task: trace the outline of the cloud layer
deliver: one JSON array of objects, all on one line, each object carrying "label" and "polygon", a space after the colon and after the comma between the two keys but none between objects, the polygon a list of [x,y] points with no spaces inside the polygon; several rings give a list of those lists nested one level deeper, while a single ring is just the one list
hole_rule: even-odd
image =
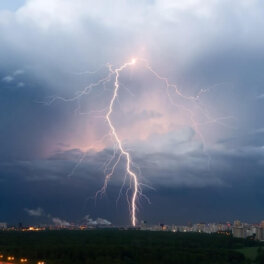
[{"label": "cloud layer", "polygon": [[[258,197],[252,196],[248,199],[257,203],[262,194],[254,182],[262,183],[263,161],[263,93],[263,55],[264,40],[262,32],[264,24],[263,2],[255,0],[236,0],[231,2],[226,0],[188,0],[184,1],[162,0],[127,1],[53,0],[29,0],[15,11],[0,10],[0,121],[0,179],[8,189],[19,181],[25,189],[42,183],[49,189],[55,184],[67,191],[66,201],[70,196],[74,202],[93,196],[103,182],[105,161],[111,159],[114,145],[111,137],[103,137],[110,132],[103,115],[113,92],[113,79],[104,86],[98,86],[82,99],[66,103],[59,99],[49,105],[45,104],[54,96],[71,98],[90,84],[108,75],[105,65],[108,61],[116,67],[133,57],[147,59],[154,70],[176,85],[166,89],[164,81],[160,80],[140,62],[120,75],[120,91],[112,118],[126,147],[131,153],[142,183],[149,185],[156,189],[153,195],[153,201],[162,206],[158,199],[175,203],[179,189],[201,190],[200,197],[211,197],[210,188],[228,192],[229,198],[242,197],[245,189],[242,183],[248,183],[253,188],[257,188]],[[88,208],[93,214],[123,222],[112,214],[118,190],[124,174],[124,164],[122,160],[110,184],[109,199],[112,205],[104,216],[103,210]],[[27,209],[28,215],[37,216],[42,214],[41,196],[36,204],[31,204],[27,193],[22,208],[38,208],[34,210]],[[66,209],[61,206],[59,217],[54,220],[68,219]],[[187,97],[199,97],[198,101],[187,100],[177,94],[176,88]],[[72,181],[75,185],[74,194],[69,192],[67,181]],[[55,211],[51,203],[58,198],[54,195],[47,206]],[[103,222],[100,218],[93,220],[88,217],[88,221]],[[12,198],[6,194],[5,200],[11,202]],[[148,217],[154,214],[147,210]],[[172,196],[169,189],[175,190]],[[79,190],[83,197],[79,197]]]}]

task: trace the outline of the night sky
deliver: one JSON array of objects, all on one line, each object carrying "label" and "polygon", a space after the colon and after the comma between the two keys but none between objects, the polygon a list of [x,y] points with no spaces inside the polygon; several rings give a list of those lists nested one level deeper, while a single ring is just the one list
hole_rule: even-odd
[{"label": "night sky", "polygon": [[[0,4],[0,194],[0,222],[17,223],[56,223],[60,221],[81,223],[93,219],[104,219],[118,225],[131,224],[126,195],[130,180],[123,182],[125,174],[125,159],[121,159],[109,183],[105,196],[94,199],[96,191],[100,189],[112,163],[107,164],[117,149],[104,116],[114,90],[114,78],[104,85],[97,86],[84,96],[72,101],[51,100],[55,97],[72,98],[89,85],[108,76],[107,62],[115,69],[134,58],[138,59],[136,64],[121,72],[118,98],[113,107],[112,119],[125,148],[131,154],[134,170],[138,175],[144,193],[150,200],[150,205],[143,195],[138,199],[137,221],[146,220],[151,223],[183,224],[189,222],[218,222],[239,219],[250,222],[258,222],[264,219],[264,74],[264,2],[255,0],[140,0],[104,0],[100,1],[80,0],[2,0]],[[146,60],[155,72],[177,86],[166,87],[165,82],[157,78],[140,59]],[[121,197],[117,200],[123,183]]]}]

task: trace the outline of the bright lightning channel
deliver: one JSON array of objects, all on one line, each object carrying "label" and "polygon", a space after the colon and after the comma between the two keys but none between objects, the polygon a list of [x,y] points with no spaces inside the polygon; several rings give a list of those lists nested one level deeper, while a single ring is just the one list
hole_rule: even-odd
[{"label": "bright lightning channel", "polygon": [[[201,89],[197,96],[186,96],[180,92],[175,84],[169,83],[168,79],[159,75],[156,71],[155,72],[146,59],[132,58],[130,61],[125,63],[115,70],[111,64],[106,64],[108,71],[108,75],[97,82],[93,83],[86,87],[76,95],[70,98],[67,98],[55,96],[50,98],[45,104],[49,105],[55,101],[60,100],[66,102],[78,101],[82,96],[90,94],[94,88],[112,81],[111,80],[114,75],[114,90],[108,107],[104,116],[110,129],[111,134],[120,153],[109,173],[106,173],[103,187],[95,193],[97,198],[98,194],[104,194],[106,191],[108,183],[121,159],[122,155],[126,161],[126,175],[129,175],[132,182],[132,197],[128,200],[131,217],[131,224],[136,227],[137,221],[137,216],[136,218],[138,196],[141,195],[149,201],[147,197],[142,194],[141,187],[142,184],[139,183],[138,176],[132,169],[132,161],[130,153],[125,149],[114,125],[111,118],[113,111],[113,107],[117,99],[120,86],[119,79],[121,72],[127,68],[136,64],[138,61],[143,62],[144,67],[148,70],[159,80],[165,83],[165,86],[167,90],[167,94],[172,104],[175,104],[170,94],[169,89],[170,87],[174,88],[175,93],[182,98],[190,101],[196,104],[202,94],[206,93],[209,89]],[[176,104],[177,106],[187,112],[189,116],[194,128],[203,142],[203,137],[198,128],[200,124],[195,121],[193,112],[185,106]],[[207,121],[206,123],[216,123],[221,124],[219,121],[226,119],[232,119],[232,116],[225,117],[213,118],[202,112]],[[85,154],[76,165],[70,175],[71,176],[86,156],[86,152]],[[116,149],[113,156],[109,162],[108,160],[107,166],[111,164],[116,156]],[[102,138],[105,138],[107,135]]]},{"label": "bright lightning channel", "polygon": [[110,102],[109,109],[106,115],[106,118],[112,133],[115,139],[116,140],[121,153],[125,156],[126,160],[126,170],[128,174],[133,180],[133,191],[131,203],[131,221],[133,226],[136,226],[136,201],[138,193],[138,178],[136,174],[132,171],[131,166],[131,158],[129,152],[125,151],[124,149],[121,141],[112,122],[111,117],[111,115],[113,111],[113,106],[118,94],[119,86],[119,76],[120,72],[129,66],[133,65],[136,63],[136,59],[132,59],[131,62],[126,63],[119,68],[115,70],[115,81],[114,85],[115,87],[113,96]]}]

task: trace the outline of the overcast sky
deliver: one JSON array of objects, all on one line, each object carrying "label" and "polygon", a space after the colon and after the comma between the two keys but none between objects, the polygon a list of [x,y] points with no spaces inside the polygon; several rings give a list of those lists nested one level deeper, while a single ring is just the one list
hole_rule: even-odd
[{"label": "overcast sky", "polygon": [[[43,0],[11,1],[3,0],[0,4],[0,144],[0,199],[1,221],[16,223],[20,221],[27,223],[48,221],[47,217],[30,215],[27,210],[36,210],[40,208],[48,214],[70,221],[81,221],[86,214],[94,218],[104,218],[116,224],[129,224],[129,213],[124,189],[120,199],[116,203],[125,174],[122,158],[111,180],[105,197],[94,200],[95,193],[102,186],[105,173],[111,172],[111,158],[115,152],[115,143],[109,134],[109,127],[104,117],[114,89],[114,78],[104,85],[95,86],[87,95],[67,102],[51,98],[74,98],[79,92],[108,75],[107,62],[115,69],[134,58],[138,59],[135,65],[127,68],[120,73],[120,89],[111,117],[126,150],[130,151],[140,182],[150,187],[143,187],[143,193],[150,197],[151,205],[142,197],[138,202],[138,219],[153,222],[177,223],[205,221],[221,221],[239,219],[252,222],[264,219],[263,189],[264,155],[264,79],[263,75],[264,61],[264,3],[256,0],[236,0],[231,2],[226,0],[151,0],[137,1]],[[175,85],[167,89],[164,80],[157,78],[153,71]]]}]

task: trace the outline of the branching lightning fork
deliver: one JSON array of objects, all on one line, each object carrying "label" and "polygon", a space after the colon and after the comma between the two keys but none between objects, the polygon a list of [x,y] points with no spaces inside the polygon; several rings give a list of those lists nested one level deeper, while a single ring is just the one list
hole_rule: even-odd
[{"label": "branching lightning fork", "polygon": [[[164,83],[167,90],[167,93],[172,104],[175,104],[169,92],[169,88],[174,88],[175,93],[182,98],[195,103],[199,100],[200,96],[208,91],[208,89],[201,89],[198,95],[193,97],[184,95],[178,90],[176,85],[169,83],[168,79],[159,75],[157,72],[152,69],[147,60],[137,58],[133,58],[131,61],[127,62],[118,68],[114,69],[112,65],[106,64],[108,71],[108,75],[95,83],[92,83],[74,96],[70,98],[56,97],[57,96],[52,97],[45,103],[49,105],[57,100],[61,100],[65,102],[70,102],[79,100],[82,96],[90,94],[94,88],[107,83],[111,81],[114,75],[114,88],[112,96],[108,106],[100,112],[105,112],[104,117],[109,127],[112,139],[116,148],[113,155],[110,160],[106,163],[104,184],[100,190],[96,193],[96,197],[99,195],[103,195],[106,191],[108,183],[115,171],[122,157],[125,159],[126,169],[125,178],[128,174],[130,178],[130,189],[132,193],[131,197],[128,196],[128,189],[126,193],[129,204],[132,225],[136,227],[137,221],[137,206],[138,196],[142,196],[149,200],[142,193],[141,187],[142,185],[139,181],[137,173],[134,170],[131,155],[125,148],[114,124],[111,118],[113,113],[113,108],[118,96],[120,86],[119,77],[123,70],[134,65],[138,62],[142,62],[143,66],[153,74],[156,78]],[[203,137],[198,128],[200,124],[195,121],[193,112],[188,108],[186,106],[177,104],[177,106],[185,111],[189,116],[194,128],[202,141],[204,141]],[[221,120],[232,118],[232,117],[211,118],[207,113],[202,113],[206,119],[206,124],[214,122],[221,124]],[[85,154],[74,168],[70,175],[72,175],[85,157]],[[121,190],[118,197],[119,200],[121,194]],[[89,74],[95,72],[84,72]],[[107,168],[112,164],[111,169]],[[122,187],[124,186],[124,181]]]}]

